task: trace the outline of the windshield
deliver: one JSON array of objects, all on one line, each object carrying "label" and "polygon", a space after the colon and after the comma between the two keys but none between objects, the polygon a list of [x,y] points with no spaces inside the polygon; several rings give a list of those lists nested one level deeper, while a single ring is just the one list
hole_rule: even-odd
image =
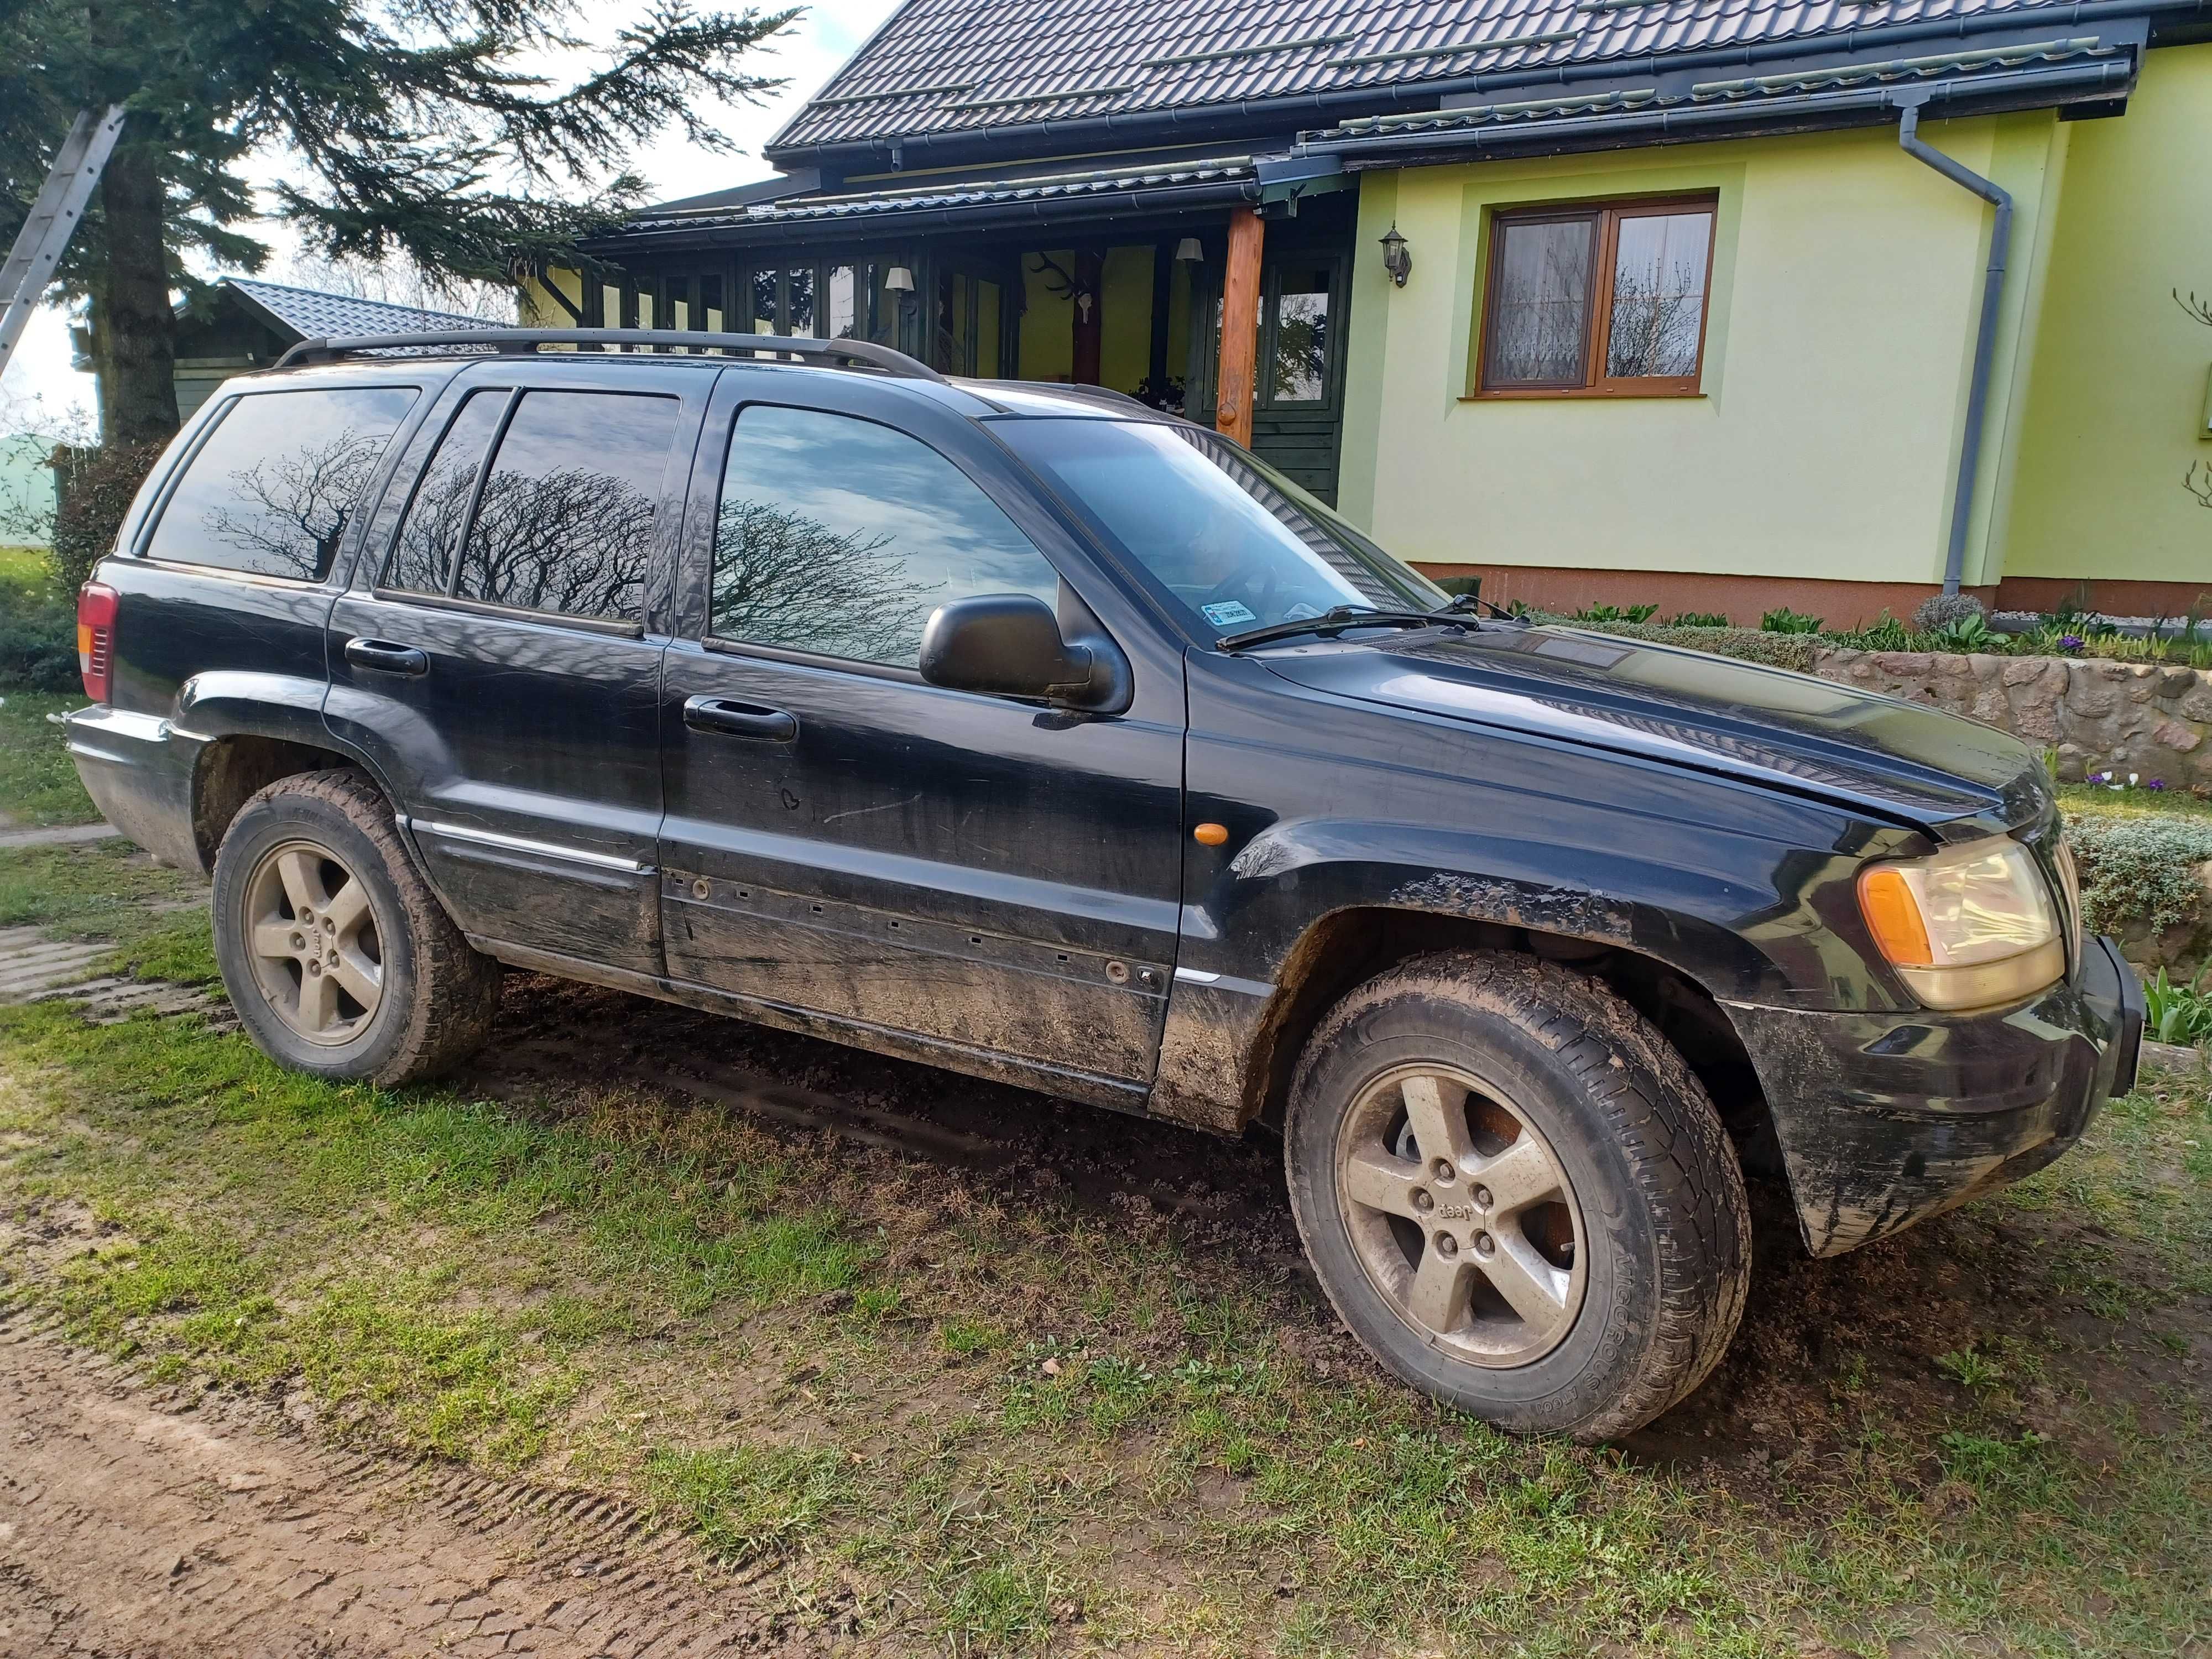
[{"label": "windshield", "polygon": [[1095,529],[1183,610],[1195,631],[1209,638],[1320,617],[1334,607],[1430,611],[1448,602],[1443,592],[1376,547],[1294,483],[1201,428],[1162,422],[1040,417],[994,422],[994,430],[1090,520]]}]

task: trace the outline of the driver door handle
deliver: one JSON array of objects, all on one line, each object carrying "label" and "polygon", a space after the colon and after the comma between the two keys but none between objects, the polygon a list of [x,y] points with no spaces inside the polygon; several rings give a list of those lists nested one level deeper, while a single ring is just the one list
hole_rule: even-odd
[{"label": "driver door handle", "polygon": [[684,705],[684,721],[689,729],[704,733],[787,743],[794,740],[799,731],[796,718],[787,712],[705,694],[690,697]]},{"label": "driver door handle", "polygon": [[431,665],[428,653],[422,649],[380,639],[358,637],[349,640],[344,647],[345,660],[358,668],[414,677],[427,675]]}]

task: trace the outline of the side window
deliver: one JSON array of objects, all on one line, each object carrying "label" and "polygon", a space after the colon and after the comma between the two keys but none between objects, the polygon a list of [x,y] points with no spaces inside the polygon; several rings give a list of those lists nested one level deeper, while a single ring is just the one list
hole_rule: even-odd
[{"label": "side window", "polygon": [[[386,580],[388,586],[521,609],[633,622],[642,617],[642,580],[653,553],[655,512],[681,407],[673,398],[623,393],[532,390],[521,394],[489,389],[471,394],[441,439],[401,526]],[[498,446],[479,495],[477,482],[495,436]]]},{"label": "side window", "polygon": [[634,622],[642,617],[642,582],[654,548],[654,520],[681,407],[675,398],[592,392],[530,391],[523,396],[501,439],[464,545],[454,592],[459,598],[509,607]]},{"label": "side window", "polygon": [[445,595],[465,525],[465,519],[483,462],[512,393],[503,390],[489,390],[472,392],[450,422],[410,504],[385,579],[385,586],[419,592]]},{"label": "side window", "polygon": [[318,581],[328,574],[344,532],[393,433],[419,395],[415,386],[327,388],[250,393],[234,400],[197,453],[161,514],[145,551],[150,557],[257,574]]},{"label": "side window", "polygon": [[754,404],[734,422],[717,515],[709,629],[715,637],[914,668],[926,623],[936,607],[950,600],[985,594],[1025,593],[1052,602],[1058,592],[1057,573],[998,507],[942,455],[910,436],[856,416]]}]

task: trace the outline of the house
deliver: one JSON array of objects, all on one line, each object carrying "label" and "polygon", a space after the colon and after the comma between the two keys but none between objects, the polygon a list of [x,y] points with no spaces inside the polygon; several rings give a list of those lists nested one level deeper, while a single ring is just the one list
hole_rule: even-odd
[{"label": "house", "polygon": [[[215,283],[209,304],[179,307],[173,374],[179,417],[190,416],[226,379],[268,367],[291,347],[306,339],[454,329],[477,329],[501,325],[473,316],[381,301],[244,277],[226,277]],[[92,368],[91,354],[81,349],[79,368]]]},{"label": "house", "polygon": [[871,337],[961,374],[1097,383],[1219,425],[1402,555],[1437,574],[1480,574],[1486,596],[1566,609],[1594,599],[1751,617],[1777,605],[1856,623],[1955,585],[2007,605],[2050,606],[2087,580],[2106,611],[2177,613],[2212,586],[2212,0],[1147,0],[1092,8],[1053,0],[908,0],[766,147],[774,179],[649,210],[589,249],[594,269],[552,273],[532,302],[548,322]]}]

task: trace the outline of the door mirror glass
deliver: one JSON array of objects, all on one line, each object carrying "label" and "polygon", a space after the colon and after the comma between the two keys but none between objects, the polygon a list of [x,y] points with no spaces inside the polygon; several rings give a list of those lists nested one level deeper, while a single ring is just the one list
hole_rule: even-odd
[{"label": "door mirror glass", "polygon": [[1093,654],[1089,647],[1064,641],[1053,608],[1032,595],[1007,593],[985,595],[951,601],[935,609],[922,634],[919,668],[925,681],[945,688],[987,694],[1082,703],[1091,681]]}]

